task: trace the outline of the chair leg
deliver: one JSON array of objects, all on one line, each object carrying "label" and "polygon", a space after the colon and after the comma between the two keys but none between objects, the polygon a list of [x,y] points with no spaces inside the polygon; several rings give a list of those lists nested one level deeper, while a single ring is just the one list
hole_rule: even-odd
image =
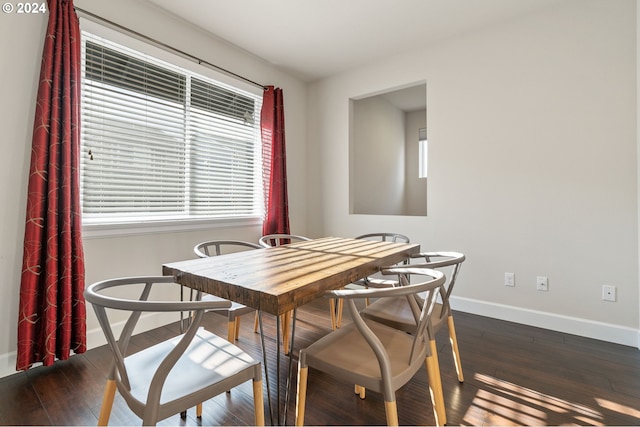
[{"label": "chair leg", "polygon": [[[238,337],[238,326],[239,318],[237,317],[232,320],[228,320],[228,330],[227,339],[230,343],[234,343]],[[202,402],[196,408],[196,412],[202,414]],[[230,389],[225,392],[230,393],[231,391]],[[202,415],[196,415],[199,417]]]},{"label": "chair leg", "polygon": [[253,380],[253,396],[254,402],[255,424],[257,426],[265,426],[264,408],[263,387],[261,379],[257,381]]},{"label": "chair leg", "polygon": [[109,419],[114,400],[115,393],[116,389],[116,385],[115,380],[109,379],[106,384],[101,408],[98,421],[98,426],[107,426]]},{"label": "chair leg", "polygon": [[236,341],[237,341],[239,337],[240,323],[240,317],[236,317],[235,322],[235,333],[234,337]]},{"label": "chair leg", "polygon": [[198,418],[202,418],[203,405],[202,403],[198,403],[196,407],[196,417]]},{"label": "chair leg", "polygon": [[235,341],[235,338],[236,324],[235,320],[229,320],[228,323],[228,327],[227,340],[232,343]]},{"label": "chair leg", "polygon": [[464,377],[462,368],[460,355],[457,341],[457,337],[455,329],[454,320],[452,315],[448,315],[448,327],[450,339],[450,343],[451,343],[454,361],[455,366],[459,382],[462,383],[464,382]]},{"label": "chair leg", "polygon": [[258,311],[255,312],[254,325],[254,333],[258,333],[259,325],[259,315]]},{"label": "chair leg", "polygon": [[437,426],[444,426],[446,423],[446,412],[444,400],[439,365],[435,340],[431,339],[429,343],[431,353],[425,360],[432,403]]},{"label": "chair leg", "polygon": [[340,328],[341,327],[344,301],[341,297],[339,300],[338,298],[337,305],[336,328]]},{"label": "chair leg", "polygon": [[282,327],[282,333],[283,353],[288,356],[289,353],[289,337],[291,328],[291,324],[293,312],[289,311],[281,315]]},{"label": "chair leg", "polygon": [[308,367],[301,367],[299,364],[298,371],[297,391],[296,402],[296,418],[295,420],[296,426],[303,426],[304,424],[305,411],[306,401],[307,387],[308,371]]},{"label": "chair leg", "polygon": [[292,310],[287,313],[287,347],[289,347],[290,341],[290,335],[292,327],[293,319],[293,310]]},{"label": "chair leg", "polygon": [[398,426],[399,424],[396,401],[389,402],[385,401],[385,409],[387,424],[389,426]]},{"label": "chair leg", "polygon": [[330,313],[331,329],[334,330],[336,329],[336,299],[332,297],[329,301],[330,307]]}]

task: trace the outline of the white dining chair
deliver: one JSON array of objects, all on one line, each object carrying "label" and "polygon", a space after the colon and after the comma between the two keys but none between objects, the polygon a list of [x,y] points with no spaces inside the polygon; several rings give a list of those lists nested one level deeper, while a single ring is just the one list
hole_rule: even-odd
[{"label": "white dining chair", "polygon": [[[434,335],[447,324],[453,359],[459,382],[464,382],[464,377],[453,316],[450,304],[450,297],[458,277],[461,266],[466,258],[464,254],[457,252],[423,252],[412,256],[412,260],[416,259],[421,261],[420,264],[411,264],[412,268],[425,268],[436,269],[445,273],[447,279],[444,286],[440,288],[439,299],[435,307],[431,320],[430,333]],[[362,316],[407,332],[411,331],[415,328],[416,320],[413,315],[410,307],[406,300],[398,299],[392,300],[388,299],[373,302],[362,311]]]},{"label": "white dining chair", "polygon": [[[85,300],[92,304],[113,356],[113,365],[109,373],[99,417],[98,425],[107,425],[117,389],[131,410],[142,419],[142,425],[154,425],[160,421],[209,399],[249,380],[253,381],[253,399],[256,425],[264,425],[264,406],[262,384],[262,364],[228,341],[205,330],[201,325],[205,311],[230,308],[230,301],[172,301],[151,299],[152,290],[163,285],[177,286],[171,276],[154,277],[131,277],[106,280],[92,284],[84,292]],[[139,351],[131,353],[129,346],[132,334],[142,313],[176,313],[190,310],[194,314],[188,327],[184,333]],[[116,311],[129,313],[124,326],[109,317]],[[113,295],[131,294],[139,291],[139,298],[127,298]],[[117,339],[113,325],[123,329]],[[110,291],[117,288],[117,294]]]},{"label": "white dining chair", "polygon": [[[404,286],[381,288],[344,289],[328,291],[325,296],[332,298],[342,298],[346,301],[353,321],[341,328],[333,331],[299,352],[298,383],[296,399],[296,426],[304,425],[307,396],[307,385],[310,368],[321,371],[341,380],[357,384],[382,394],[385,406],[387,425],[395,426],[399,424],[395,392],[414,377],[417,371],[426,364],[429,386],[436,424],[440,426],[445,424],[446,420],[435,341],[431,339],[427,331],[438,291],[445,281],[443,273],[425,268],[397,267],[383,270],[384,274],[397,276]],[[411,334],[361,316],[355,302],[366,298],[391,299],[401,299],[409,301],[418,322]],[[416,298],[417,293],[425,294],[419,305]],[[421,279],[420,283],[410,283],[412,276]]]}]

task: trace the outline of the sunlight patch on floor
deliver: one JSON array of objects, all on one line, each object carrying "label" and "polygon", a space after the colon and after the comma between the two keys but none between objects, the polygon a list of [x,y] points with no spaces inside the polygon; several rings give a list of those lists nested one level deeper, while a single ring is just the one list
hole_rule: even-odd
[{"label": "sunlight patch on floor", "polygon": [[601,398],[594,398],[598,404],[603,408],[623,414],[628,415],[640,419],[640,410],[624,405]]},{"label": "sunlight patch on floor", "polygon": [[578,424],[603,425],[602,414],[590,407],[572,402],[533,390],[483,374],[475,374],[475,379],[488,386],[478,391],[471,406],[463,418],[464,423],[474,424],[480,419],[491,420],[490,424],[513,425],[549,425],[549,414],[553,412],[572,415]]}]

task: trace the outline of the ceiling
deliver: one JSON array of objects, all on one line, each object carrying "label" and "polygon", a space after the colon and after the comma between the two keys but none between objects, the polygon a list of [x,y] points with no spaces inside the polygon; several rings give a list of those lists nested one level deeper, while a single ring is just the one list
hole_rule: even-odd
[{"label": "ceiling", "polygon": [[421,48],[430,43],[514,18],[566,0],[259,0],[149,0],[150,2],[228,42],[307,82],[322,78],[396,54]]}]

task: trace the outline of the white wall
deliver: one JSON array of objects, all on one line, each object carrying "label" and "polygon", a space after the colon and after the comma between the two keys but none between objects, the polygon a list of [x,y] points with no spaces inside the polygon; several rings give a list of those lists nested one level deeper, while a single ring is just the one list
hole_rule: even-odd
[{"label": "white wall", "polygon": [[[638,194],[636,140],[636,16],[634,0],[569,0],[551,9],[452,39],[316,82],[309,90],[309,158],[320,164],[310,170],[309,192],[319,196],[310,200],[309,230],[313,234],[352,236],[371,231],[392,231],[406,234],[428,250],[457,250],[468,254],[457,289],[455,305],[462,309],[636,346],[638,326]],[[426,79],[429,132],[429,158],[428,218],[348,214],[348,99],[364,94]],[[601,301],[601,285],[617,285],[618,301],[614,303]],[[549,276],[549,292],[536,292],[535,281],[537,275]],[[504,271],[516,273],[516,287],[503,286]]]},{"label": "white wall", "polygon": [[376,96],[354,101],[353,109],[352,130],[355,142],[352,147],[354,172],[352,176],[353,199],[353,212],[364,213],[387,214],[399,213],[404,211],[405,199],[404,185],[405,181],[405,117],[404,112],[382,97]]},{"label": "white wall", "polygon": [[[636,75],[636,132],[637,148],[636,152],[638,169],[636,174],[637,176],[637,188],[640,193],[640,132],[637,125],[640,123],[640,86],[638,83],[638,78],[640,67],[640,30],[639,26],[640,20],[640,0],[636,0]],[[640,224],[640,195],[637,200],[638,206],[638,224]],[[640,225],[638,228],[638,245],[640,248]],[[639,333],[639,343],[640,341],[640,331]],[[640,306],[640,299],[639,304]]]},{"label": "white wall", "polygon": [[[0,224],[0,266],[4,279],[0,283],[0,376],[14,372],[17,329],[18,308],[27,185],[34,107],[47,15],[16,15],[0,14],[1,53],[0,58],[0,82],[2,96],[0,102],[0,126],[3,130],[2,145],[3,154],[0,158],[2,217]],[[285,97],[288,174],[297,178],[289,180],[289,207],[292,230],[298,234],[307,234],[306,223],[306,85],[286,75],[262,61],[224,43],[161,12],[145,1],[112,0],[108,1],[75,0],[76,6],[132,29],[258,82],[282,87]],[[256,241],[262,232],[259,226],[236,228],[221,228],[190,232],[85,239],[86,282],[90,283],[107,278],[128,275],[161,274],[161,263],[191,258],[193,245],[202,240],[213,238],[234,238]],[[91,308],[87,307],[88,313],[87,330],[89,346],[103,339]]]},{"label": "white wall", "polygon": [[[12,363],[15,371],[15,356],[17,333],[19,290],[21,270],[27,188],[34,113],[43,42],[46,26],[46,17],[35,15],[10,15],[2,13],[0,17],[0,94],[0,128],[3,129],[0,145],[4,155],[0,156],[0,175],[2,183],[0,187],[0,203],[2,215],[0,223],[0,269],[3,273],[3,279],[0,283],[0,373],[8,372],[3,365]],[[12,357],[5,356],[8,352],[13,352]]]}]

